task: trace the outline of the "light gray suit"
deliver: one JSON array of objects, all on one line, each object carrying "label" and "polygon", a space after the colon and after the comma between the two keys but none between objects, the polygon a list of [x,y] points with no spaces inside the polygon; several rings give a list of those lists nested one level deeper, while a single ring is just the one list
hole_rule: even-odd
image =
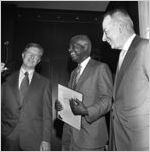
[{"label": "light gray suit", "polygon": [[[92,59],[88,62],[88,63],[79,79],[79,80],[76,86],[75,90],[80,92],[82,93],[84,97],[83,102],[86,107],[88,107],[89,116],[83,117],[81,119],[81,129],[79,132],[77,129],[73,128],[66,124],[64,125],[63,136],[63,150],[97,150],[107,144],[108,139],[108,135],[105,117],[105,114],[110,111],[112,100],[111,102],[112,96],[112,76],[109,67],[105,64]],[[72,88],[73,74],[74,76],[75,71],[76,70],[74,70],[71,75],[70,81],[69,83],[69,87]]]},{"label": "light gray suit", "polygon": [[113,95],[114,101],[113,108],[111,116],[111,131],[110,146],[112,151],[112,145],[114,147],[113,150],[117,150],[121,151],[126,150],[134,150],[134,151],[138,150],[142,151],[145,150],[149,150],[149,122],[150,100],[150,50],[148,47],[149,41],[145,39],[141,39],[140,37],[136,36],[133,41],[125,57],[120,70],[116,77],[114,90]]}]

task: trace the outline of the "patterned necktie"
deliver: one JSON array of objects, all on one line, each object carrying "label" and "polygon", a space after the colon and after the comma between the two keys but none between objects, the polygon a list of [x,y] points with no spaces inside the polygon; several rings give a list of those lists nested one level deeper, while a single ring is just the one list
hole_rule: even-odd
[{"label": "patterned necktie", "polygon": [[73,80],[73,88],[75,88],[78,81],[80,77],[81,65],[77,65],[79,66],[76,68]]},{"label": "patterned necktie", "polygon": [[27,91],[29,86],[29,79],[28,74],[29,76],[28,72],[25,72],[24,75],[25,75],[23,79],[22,80],[20,87],[20,91],[21,101],[21,104]]}]

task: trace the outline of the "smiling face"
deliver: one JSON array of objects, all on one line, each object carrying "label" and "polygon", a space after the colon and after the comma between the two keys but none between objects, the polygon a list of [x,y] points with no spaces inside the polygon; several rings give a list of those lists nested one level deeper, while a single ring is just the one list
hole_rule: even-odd
[{"label": "smiling face", "polygon": [[70,57],[71,55],[72,60],[78,63],[81,63],[85,58],[89,57],[90,54],[88,50],[88,42],[87,42],[84,40],[76,40],[76,41],[71,43],[69,49]]},{"label": "smiling face", "polygon": [[121,33],[121,29],[119,23],[115,22],[109,15],[105,17],[103,21],[102,28],[103,26],[103,35],[102,39],[105,43],[105,41],[110,45],[112,49],[120,49]]},{"label": "smiling face", "polygon": [[29,69],[34,69],[36,65],[40,62],[41,58],[41,52],[39,48],[35,47],[31,47],[27,48],[25,52],[22,53],[23,64],[24,68]]}]

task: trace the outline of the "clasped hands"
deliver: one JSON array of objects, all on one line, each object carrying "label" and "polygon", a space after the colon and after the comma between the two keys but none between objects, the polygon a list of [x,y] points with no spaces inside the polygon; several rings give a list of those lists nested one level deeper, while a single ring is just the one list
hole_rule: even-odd
[{"label": "clasped hands", "polygon": [[[82,115],[83,116],[88,115],[88,113],[87,109],[83,103],[77,99],[72,98],[69,100],[70,106],[70,107],[74,115]],[[55,108],[58,112],[59,111],[63,110],[62,104],[57,100],[56,100],[55,104]]]}]

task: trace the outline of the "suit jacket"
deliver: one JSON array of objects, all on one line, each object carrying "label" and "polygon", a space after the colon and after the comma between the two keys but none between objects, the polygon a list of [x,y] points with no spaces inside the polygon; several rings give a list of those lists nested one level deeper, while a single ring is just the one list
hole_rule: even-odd
[{"label": "suit jacket", "polygon": [[[120,151],[127,150],[134,151],[139,150],[141,151],[148,150],[149,144],[149,120],[150,98],[150,50],[148,47],[149,41],[136,36],[133,41],[125,57],[120,70],[116,75],[115,85],[113,94],[114,98],[114,101],[112,115],[111,133],[115,135],[110,136],[115,138],[110,140],[115,142],[116,149]],[[114,128],[114,133],[113,131]]]},{"label": "suit jacket", "polygon": [[41,141],[45,141],[50,142],[51,133],[52,121],[52,109],[51,92],[49,82],[47,79],[42,76],[41,76],[35,72],[34,73],[32,80],[27,93],[25,97],[21,106],[20,102],[20,98],[18,86],[19,72],[15,72],[17,73],[12,74],[8,79],[2,86],[2,95],[1,112],[2,116],[1,118],[2,122],[1,124],[1,128],[2,138],[3,136],[6,140],[8,139],[12,139],[15,135],[15,134],[19,132],[20,141],[20,145],[23,150],[39,150]]},{"label": "suit jacket", "polygon": [[[112,91],[112,76],[109,67],[105,64],[92,59],[88,62],[88,63],[79,79],[77,84],[75,90],[82,93],[83,95],[83,102],[85,106],[86,106],[88,110],[89,116],[83,117],[81,117],[81,130],[79,131],[76,129],[66,124],[64,125],[63,140],[63,148],[68,146],[71,147],[76,147],[76,146],[81,150],[90,149],[88,150],[96,149],[102,147],[106,144],[108,139],[108,135],[105,117],[105,114],[109,111],[111,107]],[[69,83],[69,87],[72,88],[73,78],[75,71],[75,70],[71,73],[71,77]],[[67,150],[71,150],[72,148],[70,149],[65,149]]]}]

